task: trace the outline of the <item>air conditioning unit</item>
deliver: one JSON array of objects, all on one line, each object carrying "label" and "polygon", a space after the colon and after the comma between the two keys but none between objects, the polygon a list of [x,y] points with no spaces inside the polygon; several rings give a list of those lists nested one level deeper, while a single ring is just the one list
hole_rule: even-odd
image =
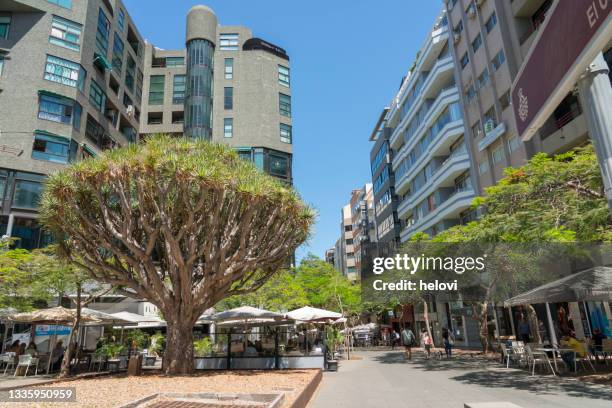
[{"label": "air conditioning unit", "polygon": [[132,105],[128,105],[126,109],[126,113],[128,117],[132,117],[134,114],[134,106]]},{"label": "air conditioning unit", "polygon": [[495,128],[495,124],[493,120],[489,120],[485,123],[484,128],[485,134],[487,134],[494,130]]},{"label": "air conditioning unit", "polygon": [[461,37],[461,33],[459,32],[454,32],[453,36],[454,38],[454,43],[456,44],[460,41]]}]

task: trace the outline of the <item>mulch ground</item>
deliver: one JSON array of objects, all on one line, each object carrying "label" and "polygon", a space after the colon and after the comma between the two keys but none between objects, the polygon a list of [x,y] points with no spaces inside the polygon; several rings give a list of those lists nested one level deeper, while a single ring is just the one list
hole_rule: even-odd
[{"label": "mulch ground", "polygon": [[[75,387],[77,402],[49,403],[4,403],[0,402],[0,408],[30,407],[35,408],[59,408],[76,407],[99,408],[113,408],[145,397],[155,393],[174,392],[181,393],[204,392],[227,393],[285,393],[285,406],[289,406],[317,373],[317,370],[285,370],[281,371],[215,371],[199,372],[191,376],[165,376],[158,373],[151,373],[140,376],[109,376],[54,383],[48,387]],[[215,405],[200,405],[196,408],[208,408]]]}]

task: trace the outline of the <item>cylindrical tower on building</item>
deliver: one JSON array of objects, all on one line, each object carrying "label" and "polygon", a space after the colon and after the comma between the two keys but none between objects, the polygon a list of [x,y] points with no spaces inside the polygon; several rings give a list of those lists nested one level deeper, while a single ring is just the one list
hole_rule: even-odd
[{"label": "cylindrical tower on building", "polygon": [[195,138],[204,138],[210,140],[212,136],[213,83],[213,57],[217,35],[217,17],[211,9],[205,6],[200,5],[192,7],[187,16],[186,33],[186,53],[187,57],[185,111],[184,130],[185,136]]}]

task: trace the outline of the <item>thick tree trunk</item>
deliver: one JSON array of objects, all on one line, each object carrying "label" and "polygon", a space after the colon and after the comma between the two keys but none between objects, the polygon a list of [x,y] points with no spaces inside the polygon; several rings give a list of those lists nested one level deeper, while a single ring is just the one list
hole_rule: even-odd
[{"label": "thick tree trunk", "polygon": [[164,373],[170,375],[191,374],[194,370],[193,328],[193,322],[189,321],[178,316],[167,320],[167,331],[166,348],[163,356],[162,367]]},{"label": "thick tree trunk", "polygon": [[432,342],[432,345],[435,349],[435,345],[433,341],[434,340],[432,335],[429,318],[429,308],[427,300],[423,299],[422,302],[423,302],[424,310],[424,315],[425,323],[428,335]]}]

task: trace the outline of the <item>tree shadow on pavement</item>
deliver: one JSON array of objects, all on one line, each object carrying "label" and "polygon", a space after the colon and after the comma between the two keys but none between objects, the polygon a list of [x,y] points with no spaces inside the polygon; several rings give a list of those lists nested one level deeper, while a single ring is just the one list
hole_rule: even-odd
[{"label": "tree shadow on pavement", "polygon": [[413,356],[412,360],[405,360],[403,352],[391,352],[374,356],[373,360],[383,364],[403,364],[413,369],[431,372],[438,372],[459,371],[458,375],[449,377],[448,380],[489,388],[507,388],[526,391],[540,395],[560,395],[605,400],[612,400],[612,388],[602,385],[582,382],[576,379],[547,375],[539,375],[533,376],[525,369],[517,369],[513,368],[507,369],[496,361],[475,357],[463,357],[448,359],[424,358],[423,354],[417,351]]}]

